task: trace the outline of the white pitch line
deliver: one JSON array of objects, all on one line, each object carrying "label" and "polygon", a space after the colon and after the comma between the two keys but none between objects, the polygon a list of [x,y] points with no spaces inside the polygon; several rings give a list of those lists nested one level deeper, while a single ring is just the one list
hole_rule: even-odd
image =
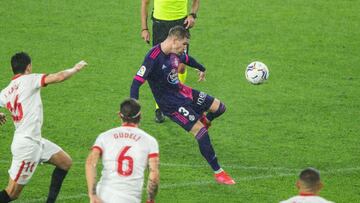
[{"label": "white pitch line", "polygon": [[[199,180],[201,181],[191,182],[182,183],[174,184],[164,184],[160,185],[160,190],[163,189],[171,189],[183,187],[194,186],[201,185],[214,184],[218,184],[214,181],[205,181]],[[262,179],[269,179],[279,177],[288,176],[292,176],[295,174],[281,174],[277,175],[260,176],[252,177],[248,177],[237,179],[235,180],[240,181],[244,181]],[[74,199],[79,199],[88,195],[84,193],[80,194],[71,196],[63,197],[59,197],[58,200],[59,201]],[[22,203],[26,203],[41,202],[46,200],[46,198],[39,198],[37,199],[23,200],[19,200],[16,202]]]},{"label": "white pitch line", "polygon": [[[83,197],[87,197],[88,195],[84,193],[76,195],[75,195],[63,197],[60,197],[56,200],[58,201],[71,200],[75,199],[79,199]],[[18,203],[32,203],[45,202],[47,198],[37,198],[39,199],[20,200],[15,201]]]},{"label": "white pitch line", "polygon": [[[181,183],[169,184],[161,184],[160,186],[160,190],[163,189],[171,189],[183,187],[194,186],[204,185],[211,184],[218,184],[214,181],[208,181],[198,180],[200,181],[190,182]],[[297,176],[297,174],[283,173],[281,174],[274,175],[258,176],[252,177],[254,176],[252,176],[234,179],[238,182],[245,181],[255,180],[268,179],[281,177],[296,176]],[[325,171],[320,172],[323,174],[330,174],[335,173],[359,171],[360,167],[352,167],[354,168],[348,168],[332,169]],[[87,196],[87,194],[83,193],[81,194],[64,197],[59,197],[58,200],[59,201],[74,199],[78,199]],[[46,199],[44,198],[40,198],[38,199],[20,200],[16,202],[23,203],[31,203],[36,202],[43,201]]]},{"label": "white pitch line", "polygon": [[[288,168],[282,167],[264,167],[250,166],[232,165],[227,165],[222,164],[223,168],[229,169],[227,168],[235,169],[254,170],[262,170],[283,171],[298,171],[299,169]],[[160,166],[169,167],[173,167],[192,168],[205,168],[208,166],[205,164],[185,164],[167,163],[160,163]],[[73,164],[78,165],[84,165],[85,163],[86,162],[74,161],[73,160]],[[11,161],[5,160],[0,160],[0,163],[9,163],[9,165]]]}]

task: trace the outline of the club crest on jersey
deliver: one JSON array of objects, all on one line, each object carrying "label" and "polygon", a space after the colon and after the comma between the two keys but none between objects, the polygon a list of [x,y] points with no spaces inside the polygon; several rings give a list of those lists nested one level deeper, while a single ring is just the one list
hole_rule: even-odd
[{"label": "club crest on jersey", "polygon": [[170,57],[171,66],[174,67],[178,68],[176,67],[178,67],[180,62],[178,57],[174,54],[173,53]]},{"label": "club crest on jersey", "polygon": [[179,82],[178,78],[178,74],[177,69],[173,68],[169,74],[168,75],[167,79],[169,83],[174,84],[178,84]]},{"label": "club crest on jersey", "polygon": [[142,77],[142,75],[143,77],[146,71],[146,67],[145,66],[141,66],[137,73],[137,75]]}]

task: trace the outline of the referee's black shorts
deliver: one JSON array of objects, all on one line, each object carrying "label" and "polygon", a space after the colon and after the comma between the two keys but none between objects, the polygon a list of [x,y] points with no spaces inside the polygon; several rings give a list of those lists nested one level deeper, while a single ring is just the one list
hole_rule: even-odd
[{"label": "referee's black shorts", "polygon": [[183,26],[185,21],[186,17],[183,18],[178,20],[173,20],[169,21],[163,20],[159,20],[153,17],[152,16],[153,24],[153,36],[152,34],[153,40],[153,46],[160,43],[166,39],[168,35],[169,30],[173,27],[179,25]]}]

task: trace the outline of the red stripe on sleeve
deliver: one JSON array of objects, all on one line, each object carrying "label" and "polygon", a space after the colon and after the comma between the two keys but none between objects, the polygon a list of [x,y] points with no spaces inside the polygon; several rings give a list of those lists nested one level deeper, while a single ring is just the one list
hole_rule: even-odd
[{"label": "red stripe on sleeve", "polygon": [[45,83],[45,79],[47,75],[45,74],[44,74],[41,79],[41,87],[45,87],[48,85],[46,84]]},{"label": "red stripe on sleeve", "polygon": [[90,149],[92,150],[96,149],[100,151],[100,154],[104,153],[103,152],[102,148],[98,146],[94,146]]},{"label": "red stripe on sleeve", "polygon": [[18,172],[14,181],[17,182],[24,168],[25,163],[23,160],[22,163]]},{"label": "red stripe on sleeve", "polygon": [[159,154],[157,153],[152,153],[148,155],[148,158],[154,158],[159,156]]},{"label": "red stripe on sleeve", "polygon": [[139,76],[136,76],[133,78],[141,83],[144,83],[145,82],[145,78],[144,80],[143,78]]}]

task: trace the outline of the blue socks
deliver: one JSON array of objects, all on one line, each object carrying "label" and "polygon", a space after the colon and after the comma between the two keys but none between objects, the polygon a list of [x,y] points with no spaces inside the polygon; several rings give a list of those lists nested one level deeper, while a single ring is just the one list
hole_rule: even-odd
[{"label": "blue socks", "polygon": [[212,146],[208,133],[207,129],[204,127],[202,128],[201,128],[195,137],[197,139],[199,146],[200,151],[202,155],[207,161],[213,170],[213,171],[217,171],[220,169],[215,152]]}]

